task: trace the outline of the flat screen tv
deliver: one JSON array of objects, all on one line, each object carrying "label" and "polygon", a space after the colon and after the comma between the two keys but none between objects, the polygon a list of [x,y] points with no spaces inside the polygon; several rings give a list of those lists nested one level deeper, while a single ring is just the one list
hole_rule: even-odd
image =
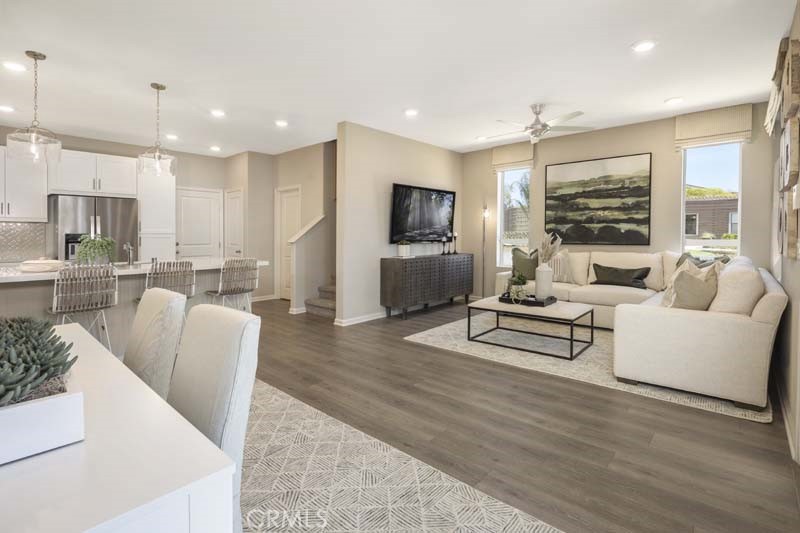
[{"label": "flat screen tv", "polygon": [[453,226],[455,203],[455,192],[399,184],[395,183],[393,187],[390,238],[391,244],[404,240],[415,242],[440,241],[442,237],[453,231]]}]

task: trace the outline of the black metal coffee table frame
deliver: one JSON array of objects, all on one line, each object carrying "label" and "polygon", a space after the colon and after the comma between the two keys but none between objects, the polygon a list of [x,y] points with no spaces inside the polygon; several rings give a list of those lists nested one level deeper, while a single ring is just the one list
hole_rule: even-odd
[{"label": "black metal coffee table frame", "polygon": [[[571,320],[537,316],[535,315],[490,309],[483,309],[478,307],[468,306],[468,327],[467,334],[468,340],[481,343],[523,351],[572,361],[594,344],[594,310],[592,309]],[[490,341],[478,338],[497,330],[503,330],[569,341],[571,346],[569,356],[518,347]],[[570,337],[542,333],[505,327],[500,325],[500,316],[504,316],[535,321],[548,322],[570,326]],[[496,316],[496,326],[476,335],[471,335],[471,313],[473,309],[484,312],[494,312]],[[577,321],[587,316],[590,315],[590,341],[576,339],[574,334]],[[575,343],[584,344],[576,353]]]}]

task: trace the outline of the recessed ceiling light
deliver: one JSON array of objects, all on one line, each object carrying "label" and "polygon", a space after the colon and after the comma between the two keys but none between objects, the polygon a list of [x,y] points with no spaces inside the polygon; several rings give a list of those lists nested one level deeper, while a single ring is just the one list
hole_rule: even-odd
[{"label": "recessed ceiling light", "polygon": [[477,139],[475,140],[480,141],[484,141],[488,138],[485,136],[479,136],[475,138]]},{"label": "recessed ceiling light", "polygon": [[274,125],[280,128],[284,128],[288,127],[288,121],[284,120],[275,120]]},{"label": "recessed ceiling light", "polygon": [[224,117],[225,115],[225,111],[220,109],[214,109],[210,111],[212,116],[219,118]]},{"label": "recessed ceiling light", "polygon": [[14,108],[10,106],[2,105],[0,105],[0,112],[9,113],[14,112]]},{"label": "recessed ceiling light", "polygon": [[685,100],[681,97],[672,97],[665,100],[664,103],[668,105],[676,105],[681,103]]},{"label": "recessed ceiling light", "polygon": [[177,140],[178,138],[179,137],[175,134],[166,134],[165,137],[169,140]]},{"label": "recessed ceiling light", "polygon": [[419,112],[417,109],[409,108],[404,111],[405,116],[408,118],[413,118],[418,116]]},{"label": "recessed ceiling light", "polygon": [[210,150],[214,152],[218,152],[222,149],[218,146],[215,145],[210,147]]},{"label": "recessed ceiling light", "polygon": [[645,53],[650,51],[656,46],[656,42],[651,40],[642,40],[644,41],[639,41],[631,45],[632,50],[638,53]]},{"label": "recessed ceiling light", "polygon": [[10,71],[17,72],[22,72],[27,70],[27,68],[23,65],[18,63],[12,62],[3,62],[3,64],[4,68]]}]

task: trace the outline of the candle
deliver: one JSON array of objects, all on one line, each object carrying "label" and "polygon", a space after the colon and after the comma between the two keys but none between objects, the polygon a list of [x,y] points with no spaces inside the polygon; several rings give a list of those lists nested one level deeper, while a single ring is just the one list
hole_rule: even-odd
[{"label": "candle", "polygon": [[453,237],[457,237],[458,235],[458,234],[456,231],[454,234],[453,232]]}]

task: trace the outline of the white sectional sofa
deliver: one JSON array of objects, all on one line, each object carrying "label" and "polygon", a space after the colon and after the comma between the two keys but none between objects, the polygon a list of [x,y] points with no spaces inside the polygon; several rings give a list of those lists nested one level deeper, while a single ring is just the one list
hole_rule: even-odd
[{"label": "white sectional sofa", "polygon": [[[614,329],[614,374],[618,380],[630,383],[648,383],[731,400],[741,407],[759,410],[766,406],[769,367],[776,333],[788,299],[782,287],[767,270],[758,269],[765,288],[749,314],[668,308],[661,305],[667,283],[675,272],[680,255],[672,252],[652,253],[627,253],[587,252],[570,254],[573,283],[554,283],[554,292],[559,299],[590,304],[595,308],[595,322],[596,326]],[[650,275],[645,279],[646,289],[591,284],[594,263],[621,268],[651,267]],[[496,289],[498,294],[503,291],[510,276],[509,272],[497,274]],[[747,257],[737,257],[731,263],[736,268],[755,269]],[[535,291],[535,282],[529,282],[531,292]]]},{"label": "white sectional sofa", "polygon": [[[572,279],[571,283],[553,283],[553,293],[559,300],[577,302],[593,305],[595,326],[603,328],[614,329],[615,307],[620,304],[640,304],[655,296],[666,288],[666,283],[675,271],[680,254],[672,252],[640,253],[626,252],[570,252],[569,257]],[[645,281],[646,289],[607,285],[591,285],[595,280],[593,264],[621,268],[631,268],[650,267],[651,271]],[[504,292],[511,275],[510,271],[497,274],[495,291],[496,295]],[[535,293],[535,280],[527,283],[528,293]]]}]

